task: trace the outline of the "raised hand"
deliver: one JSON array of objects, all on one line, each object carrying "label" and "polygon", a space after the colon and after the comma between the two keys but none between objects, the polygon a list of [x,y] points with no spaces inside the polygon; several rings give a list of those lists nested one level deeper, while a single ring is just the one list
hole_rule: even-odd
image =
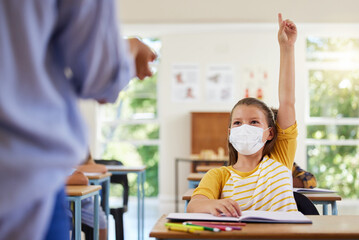
[{"label": "raised hand", "polygon": [[297,36],[297,30],[296,26],[290,19],[282,20],[282,16],[280,12],[278,15],[278,22],[279,26],[278,37],[279,44],[282,46],[294,46]]}]

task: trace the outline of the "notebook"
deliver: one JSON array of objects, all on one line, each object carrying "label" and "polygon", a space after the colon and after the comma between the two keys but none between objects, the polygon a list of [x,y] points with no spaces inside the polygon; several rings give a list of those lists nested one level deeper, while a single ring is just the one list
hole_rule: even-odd
[{"label": "notebook", "polygon": [[293,188],[294,193],[295,192],[302,193],[335,193],[336,191],[331,190],[327,189],[317,188],[309,189],[311,188]]},{"label": "notebook", "polygon": [[247,222],[270,223],[311,223],[313,222],[299,211],[293,212],[287,212],[255,211],[243,211],[242,216],[238,217],[215,216],[211,214],[203,213],[172,213],[168,214],[167,219],[175,221],[210,221],[231,222]]}]

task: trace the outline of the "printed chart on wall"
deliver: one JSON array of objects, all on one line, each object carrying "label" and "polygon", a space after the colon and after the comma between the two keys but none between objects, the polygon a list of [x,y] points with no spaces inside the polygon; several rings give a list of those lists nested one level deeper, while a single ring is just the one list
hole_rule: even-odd
[{"label": "printed chart on wall", "polygon": [[176,102],[186,102],[195,101],[199,99],[199,89],[200,79],[199,70],[199,66],[195,64],[174,64],[172,67],[172,100]]},{"label": "printed chart on wall", "polygon": [[268,88],[268,71],[265,67],[261,66],[247,66],[243,68],[243,74],[242,78],[243,84],[242,83],[243,95],[245,97],[254,97],[262,100],[265,94],[264,90]]},{"label": "printed chart on wall", "polygon": [[207,101],[216,102],[224,102],[231,101],[233,97],[234,83],[234,73],[233,66],[229,65],[217,64],[219,65],[212,65],[208,66],[206,74],[206,95]]}]

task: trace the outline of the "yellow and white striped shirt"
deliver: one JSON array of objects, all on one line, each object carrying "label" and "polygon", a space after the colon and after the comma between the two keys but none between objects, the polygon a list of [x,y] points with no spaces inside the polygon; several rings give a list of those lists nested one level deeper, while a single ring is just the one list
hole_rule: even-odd
[{"label": "yellow and white striped shirt", "polygon": [[274,160],[267,157],[266,159],[262,160],[254,172],[250,175],[246,177],[242,177],[236,173],[232,167],[227,167],[230,173],[230,177],[225,184],[222,191],[221,198],[230,198],[236,201],[240,206],[242,211],[249,210],[285,211],[296,211],[296,204],[293,195],[291,182],[292,182],[290,170],[282,164]]},{"label": "yellow and white striped shirt", "polygon": [[291,169],[293,165],[296,147],[297,127],[295,123],[294,125],[284,130],[277,125],[278,137],[273,151],[270,156],[264,156],[263,160],[250,172],[241,172],[235,169],[231,166],[212,169],[204,176],[198,187],[194,192],[193,196],[199,194],[203,195],[211,199],[231,198],[238,202],[242,211],[249,210],[286,211],[297,211],[297,207],[293,196],[292,187],[292,176]]}]

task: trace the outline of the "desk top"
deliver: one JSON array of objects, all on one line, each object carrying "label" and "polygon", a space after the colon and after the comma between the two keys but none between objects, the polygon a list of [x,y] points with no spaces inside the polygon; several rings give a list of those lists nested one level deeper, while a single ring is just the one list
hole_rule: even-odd
[{"label": "desk top", "polygon": [[206,173],[190,173],[187,178],[187,180],[194,181],[200,181],[203,177],[205,174]]},{"label": "desk top", "polygon": [[359,219],[359,215],[351,216],[347,215],[339,216],[325,215],[327,216],[306,216],[313,221],[313,224],[280,224],[258,223],[248,223],[240,231],[223,231],[218,233],[207,231],[202,231],[197,234],[193,234],[184,232],[172,231],[167,230],[164,224],[168,221],[165,214],[158,221],[151,231],[150,233],[150,237],[154,237],[160,239],[175,238],[186,239],[235,239],[244,238],[249,239],[253,238],[262,239],[296,239],[300,238],[321,239],[325,238],[328,239],[332,239],[359,238],[359,229],[358,225]]},{"label": "desk top", "polygon": [[336,193],[301,193],[304,195],[310,199],[310,200],[315,201],[340,201],[342,198]]},{"label": "desk top", "polygon": [[216,158],[199,158],[183,157],[180,157],[176,158],[176,160],[181,161],[199,162],[217,162],[221,163],[225,162],[224,163],[229,161],[229,159],[227,158],[222,159]]},{"label": "desk top", "polygon": [[[305,193],[307,194],[302,194],[305,195],[307,197],[312,201],[340,201],[341,199],[341,198],[338,194],[334,193],[313,193],[309,194]],[[182,200],[191,200],[191,197],[193,193],[194,189],[188,189],[182,196]]]},{"label": "desk top", "polygon": [[112,173],[108,172],[106,173],[97,173],[99,174],[93,173],[88,173],[90,174],[85,173],[85,176],[89,179],[101,179],[112,176]]},{"label": "desk top", "polygon": [[196,166],[196,171],[199,172],[207,172],[212,169],[214,168],[218,168],[222,166],[216,165],[198,165],[200,166]]},{"label": "desk top", "polygon": [[106,165],[108,171],[113,172],[122,172],[120,171],[127,172],[139,172],[144,171],[146,170],[146,166],[129,166],[113,165]]},{"label": "desk top", "polygon": [[101,186],[99,185],[69,185],[67,186],[66,187],[66,194],[69,196],[83,196],[93,192],[101,190]]}]

